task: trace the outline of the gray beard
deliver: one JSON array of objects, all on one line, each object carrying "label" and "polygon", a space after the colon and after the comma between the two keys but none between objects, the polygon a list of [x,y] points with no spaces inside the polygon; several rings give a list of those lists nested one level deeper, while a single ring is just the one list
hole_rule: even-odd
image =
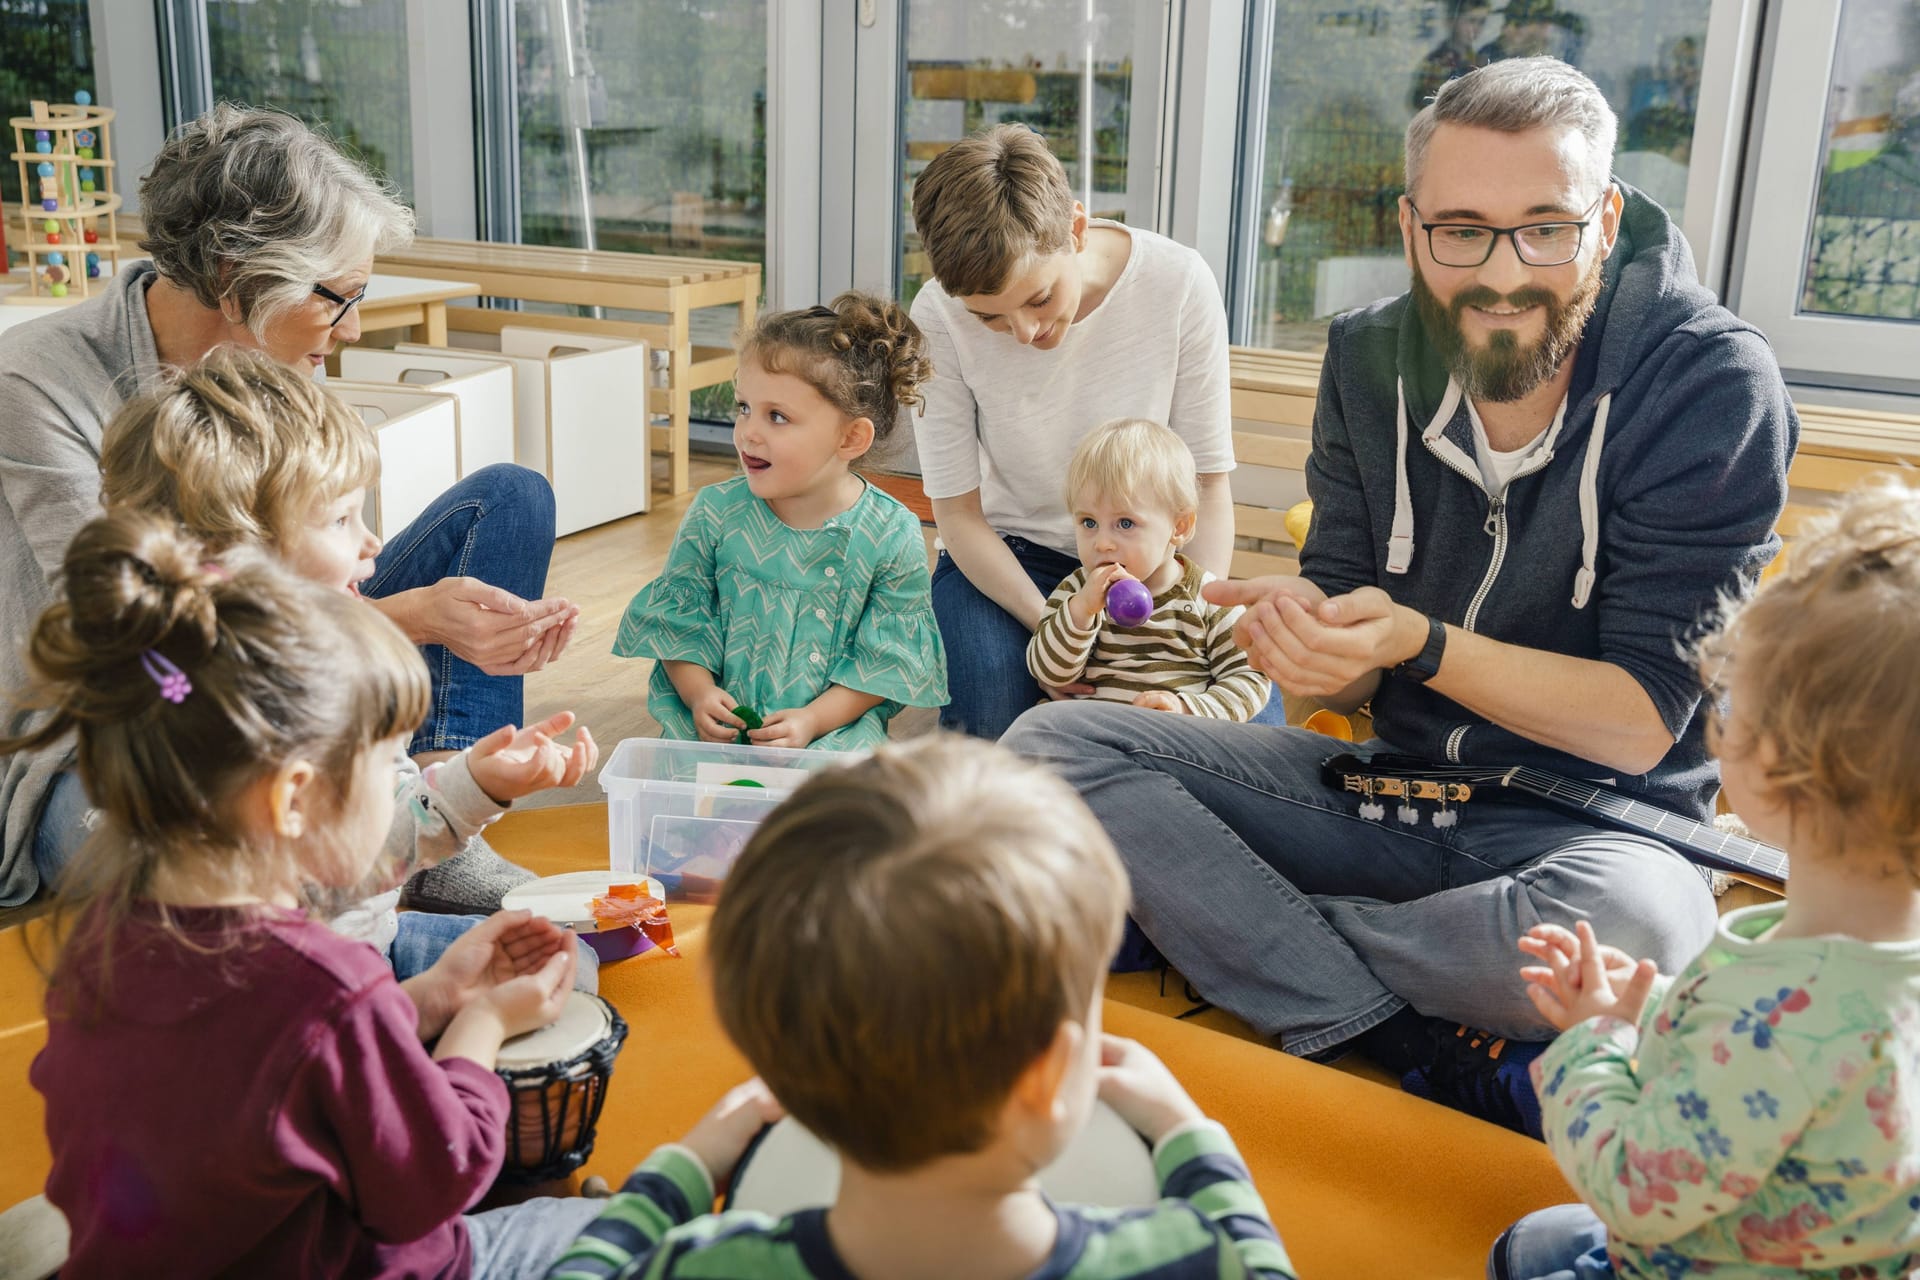
[{"label": "gray beard", "polygon": [[[1413,271],[1412,292],[1424,330],[1452,378],[1476,401],[1502,403],[1520,400],[1550,379],[1577,347],[1598,300],[1604,258],[1596,257],[1592,267],[1564,302],[1546,289],[1530,288],[1503,295],[1482,287],[1465,289],[1449,303],[1441,303],[1417,268]],[[1546,331],[1540,339],[1524,347],[1512,332],[1494,332],[1485,348],[1475,350],[1467,341],[1459,320],[1466,307],[1504,305],[1519,307],[1540,305],[1546,307]]]}]

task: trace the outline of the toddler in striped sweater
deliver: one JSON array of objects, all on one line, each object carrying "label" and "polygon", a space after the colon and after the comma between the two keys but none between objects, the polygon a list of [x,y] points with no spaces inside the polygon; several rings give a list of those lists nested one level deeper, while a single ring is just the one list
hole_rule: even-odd
[{"label": "toddler in striped sweater", "polygon": [[[1143,419],[1119,419],[1097,428],[1082,441],[1068,467],[1065,497],[1073,516],[1081,566],[1055,588],[1028,648],[1028,669],[1045,686],[1091,685],[1094,698],[1171,712],[1247,722],[1265,707],[1271,688],[1232,636],[1241,608],[1216,605],[1202,598],[1201,588],[1214,577],[1179,552],[1195,531],[1198,503],[1195,461],[1183,440],[1166,426]],[[1141,581],[1153,597],[1153,612],[1137,625],[1123,626],[1108,615],[1106,601],[1113,584],[1126,578]]]}]

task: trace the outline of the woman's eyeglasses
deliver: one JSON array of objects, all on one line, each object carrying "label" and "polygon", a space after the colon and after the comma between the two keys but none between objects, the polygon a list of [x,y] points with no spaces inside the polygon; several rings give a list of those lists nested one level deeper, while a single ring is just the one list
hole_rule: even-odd
[{"label": "woman's eyeglasses", "polygon": [[314,284],[312,292],[330,303],[338,304],[338,310],[334,312],[329,322],[329,327],[335,327],[346,317],[347,313],[365,297],[369,286],[365,285],[351,297],[344,297],[324,285]]}]

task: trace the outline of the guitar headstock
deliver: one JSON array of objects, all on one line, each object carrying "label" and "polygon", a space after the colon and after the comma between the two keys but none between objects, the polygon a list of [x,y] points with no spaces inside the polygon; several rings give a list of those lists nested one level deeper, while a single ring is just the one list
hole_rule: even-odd
[{"label": "guitar headstock", "polygon": [[1393,753],[1378,753],[1366,758],[1349,752],[1329,757],[1322,765],[1323,780],[1337,789],[1398,798],[1463,802],[1471,799],[1474,787],[1503,784],[1507,771],[1495,768],[1439,763]]}]

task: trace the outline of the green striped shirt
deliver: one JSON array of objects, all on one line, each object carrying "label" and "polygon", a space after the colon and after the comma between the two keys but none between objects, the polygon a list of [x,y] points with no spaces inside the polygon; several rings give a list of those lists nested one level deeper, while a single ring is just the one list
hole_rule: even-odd
[{"label": "green striped shirt", "polygon": [[[1060,1227],[1055,1246],[1032,1280],[1230,1280],[1235,1277],[1296,1280],[1294,1271],[1242,1160],[1223,1127],[1211,1122],[1174,1133],[1161,1142],[1153,1158],[1164,1198],[1154,1207],[1123,1210],[1054,1206]],[[830,1241],[824,1209],[805,1210],[778,1220],[753,1212],[704,1213],[715,1193],[706,1169],[687,1149],[669,1144],[650,1155],[601,1214],[548,1272],[548,1280],[657,1280],[664,1277],[790,1280],[854,1280]]]},{"label": "green striped shirt", "polygon": [[1028,669],[1041,684],[1056,687],[1080,682],[1094,685],[1094,699],[1131,703],[1140,692],[1174,693],[1188,714],[1245,722],[1263,710],[1270,696],[1270,682],[1254,668],[1231,634],[1243,610],[1206,601],[1200,591],[1214,576],[1181,555],[1182,576],[1176,584],[1155,597],[1153,614],[1137,627],[1121,627],[1101,612],[1090,630],[1077,628],[1067,602],[1087,581],[1088,569],[1078,568],[1054,589],[1028,649]]}]

